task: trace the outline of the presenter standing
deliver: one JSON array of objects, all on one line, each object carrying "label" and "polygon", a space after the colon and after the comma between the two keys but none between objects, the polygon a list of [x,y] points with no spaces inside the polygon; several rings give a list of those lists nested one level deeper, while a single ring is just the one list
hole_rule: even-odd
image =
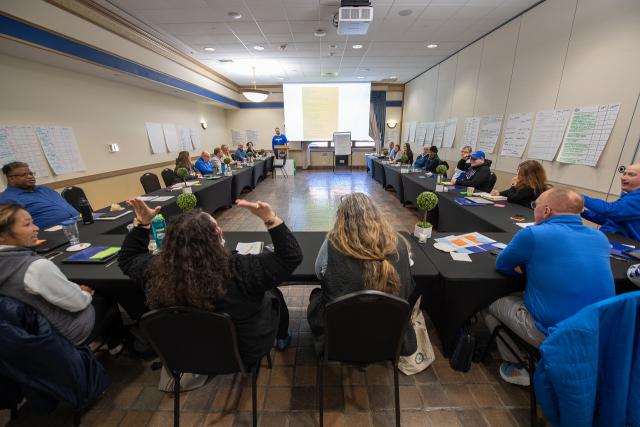
[{"label": "presenter standing", "polygon": [[277,153],[276,152],[275,146],[288,145],[288,141],[285,135],[281,133],[279,128],[275,128],[275,134],[272,139],[272,149],[277,158],[282,158],[286,157],[286,151],[282,150]]}]

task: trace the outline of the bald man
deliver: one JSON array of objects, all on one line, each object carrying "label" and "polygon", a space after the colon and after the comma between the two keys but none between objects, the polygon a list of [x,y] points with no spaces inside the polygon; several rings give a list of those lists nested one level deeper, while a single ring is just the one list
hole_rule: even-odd
[{"label": "bald man", "polygon": [[[583,198],[571,189],[553,188],[542,193],[534,203],[535,224],[518,232],[507,246],[497,257],[495,268],[503,274],[517,276],[525,274],[527,281],[524,295],[520,293],[501,298],[490,305],[485,316],[485,322],[491,331],[500,321],[530,344],[539,347],[546,337],[550,328],[587,306],[615,295],[614,283],[609,260],[609,241],[601,231],[583,225],[580,215],[583,209]],[[505,381],[520,385],[529,385],[529,375],[524,367],[517,364],[517,360],[499,339],[498,348],[504,362],[500,368],[500,374]]]},{"label": "bald man", "polygon": [[195,161],[194,168],[196,169],[203,175],[211,175],[213,172],[213,166],[211,162],[211,155],[208,151],[203,151],[199,159]]},{"label": "bald man", "polygon": [[602,232],[619,234],[635,240],[640,240],[640,164],[627,166],[621,178],[621,187],[622,193],[619,199],[610,203],[583,195],[585,209],[582,215],[584,218],[597,224],[601,225],[600,229]]}]

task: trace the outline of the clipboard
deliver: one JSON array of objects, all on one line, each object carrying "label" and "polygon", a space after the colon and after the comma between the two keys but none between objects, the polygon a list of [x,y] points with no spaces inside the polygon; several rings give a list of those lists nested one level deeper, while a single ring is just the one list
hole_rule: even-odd
[{"label": "clipboard", "polygon": [[120,247],[100,246],[92,246],[68,257],[61,262],[64,263],[91,264],[103,264],[109,262],[117,256],[121,248]]}]

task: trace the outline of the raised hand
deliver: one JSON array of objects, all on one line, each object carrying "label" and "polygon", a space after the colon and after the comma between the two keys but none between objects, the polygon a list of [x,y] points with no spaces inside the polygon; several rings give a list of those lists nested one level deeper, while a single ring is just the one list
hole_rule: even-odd
[{"label": "raised hand", "polygon": [[138,198],[132,198],[134,199],[127,200],[127,204],[133,208],[135,212],[136,217],[141,224],[150,224],[154,216],[160,212],[161,208],[162,207],[158,206],[152,209],[148,207],[146,203]]}]

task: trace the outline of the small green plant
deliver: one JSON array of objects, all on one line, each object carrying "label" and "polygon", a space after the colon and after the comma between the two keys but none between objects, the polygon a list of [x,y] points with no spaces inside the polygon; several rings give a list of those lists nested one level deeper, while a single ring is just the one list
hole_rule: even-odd
[{"label": "small green plant", "polygon": [[424,211],[423,221],[418,221],[417,225],[422,228],[429,228],[433,226],[427,221],[427,216],[428,212],[432,210],[437,206],[438,202],[438,198],[436,194],[432,192],[427,192],[425,191],[418,195],[416,199],[416,204],[418,208]]},{"label": "small green plant", "polygon": [[265,154],[265,150],[264,149],[260,149],[258,152],[259,152],[260,156],[263,156]]},{"label": "small green plant", "polygon": [[409,158],[407,154],[403,154],[401,158],[401,164],[408,164],[409,160]]},{"label": "small green plant", "polygon": [[249,151],[247,154],[248,157],[254,157],[254,153],[253,151]]},{"label": "small green plant", "polygon": [[224,158],[223,162],[227,165],[229,165],[231,163],[231,159],[227,157],[225,158]]},{"label": "small green plant", "polygon": [[179,208],[184,212],[192,209],[196,206],[198,201],[196,196],[192,193],[183,193],[177,196],[176,202]]},{"label": "small green plant", "polygon": [[176,174],[183,182],[186,186],[186,178],[187,178],[189,174],[187,169],[183,167],[176,169]]},{"label": "small green plant", "polygon": [[382,149],[382,155],[384,156],[388,156],[389,152],[390,151],[386,148]]},{"label": "small green plant", "polygon": [[448,170],[446,166],[443,164],[441,164],[436,167],[435,172],[440,175],[446,175]]}]

